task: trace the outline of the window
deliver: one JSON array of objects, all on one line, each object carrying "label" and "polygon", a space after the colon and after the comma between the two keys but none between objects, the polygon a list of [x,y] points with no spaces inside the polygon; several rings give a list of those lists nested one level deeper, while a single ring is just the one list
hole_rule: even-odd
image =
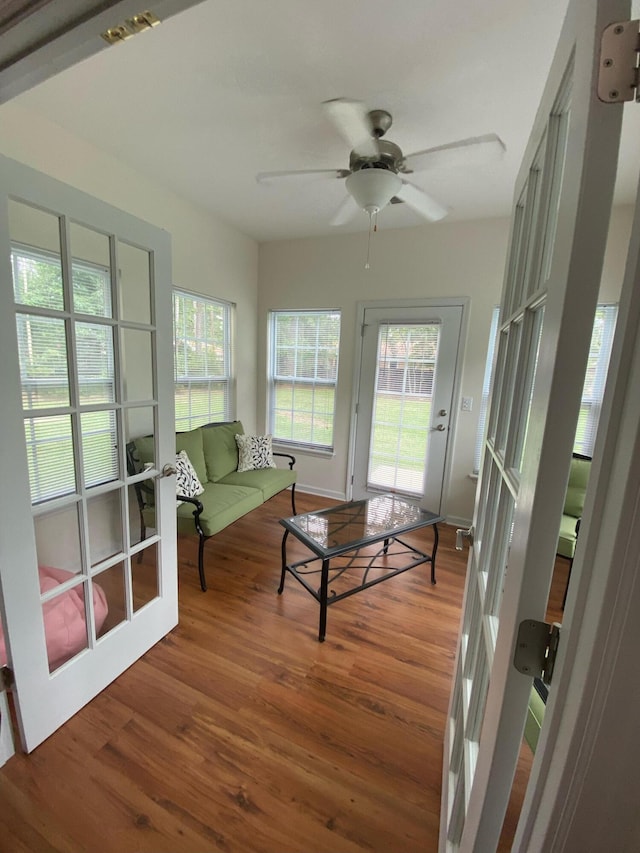
[{"label": "window", "polygon": [[593,451],[606,380],[617,316],[617,305],[603,305],[597,307],[581,403],[580,412],[574,447],[574,452],[589,456],[593,456]]},{"label": "window", "polygon": [[70,325],[66,311],[60,255],[14,242],[10,248],[16,312],[16,325],[22,389],[22,399],[32,504],[75,492],[77,486],[72,435],[72,401],[75,396],[79,408],[90,407],[79,415],[78,426],[82,440],[82,463],[85,486],[90,487],[112,480],[117,474],[117,436],[114,409],[110,408],[116,397],[112,325],[105,318],[111,318],[111,283],[109,270],[102,266],[73,258],[71,266],[73,312],[71,316],[77,368],[77,384],[73,390],[69,371]]},{"label": "window", "polygon": [[474,453],[473,473],[477,475],[479,472],[482,454],[491,383],[492,376],[500,308],[497,306],[493,309],[489,335],[489,342],[485,367],[479,413],[478,423]]},{"label": "window", "polygon": [[[585,380],[582,396],[578,425],[573,449],[575,453],[592,456],[605,386],[617,315],[617,305],[609,304],[599,304],[596,311]],[[495,308],[492,317],[489,344],[486,363],[474,456],[474,474],[479,472],[484,439],[484,435],[498,326],[499,308]]]},{"label": "window", "polygon": [[333,449],[333,438],[340,330],[340,311],[274,311],[270,316],[269,430],[278,442],[330,451]]},{"label": "window", "polygon": [[176,427],[177,431],[188,431],[208,422],[232,420],[233,415],[233,380],[231,364],[231,304],[176,290],[173,297],[174,311],[174,352]]}]

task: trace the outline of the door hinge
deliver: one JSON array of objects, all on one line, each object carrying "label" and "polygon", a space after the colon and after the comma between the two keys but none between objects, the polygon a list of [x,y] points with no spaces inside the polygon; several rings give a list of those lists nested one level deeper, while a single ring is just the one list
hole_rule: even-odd
[{"label": "door hinge", "polygon": [[602,34],[601,40],[599,69],[597,90],[598,98],[605,103],[619,103],[632,100],[640,101],[639,84],[640,20],[613,23],[606,27]]},{"label": "door hinge", "polygon": [[560,625],[529,619],[520,623],[513,662],[516,669],[523,674],[532,677],[539,677],[548,685],[551,681],[559,643]]},{"label": "door hinge", "polygon": [[463,540],[466,539],[470,547],[473,546],[474,540],[474,527],[472,526],[467,529],[460,528],[456,530],[456,541],[455,548],[460,551],[463,550]]},{"label": "door hinge", "polygon": [[0,690],[9,690],[13,685],[15,680],[13,670],[5,665],[0,668]]}]

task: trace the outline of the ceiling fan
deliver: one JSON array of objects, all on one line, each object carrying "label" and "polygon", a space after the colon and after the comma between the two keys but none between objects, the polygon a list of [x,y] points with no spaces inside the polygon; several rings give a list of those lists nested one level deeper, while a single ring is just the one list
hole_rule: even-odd
[{"label": "ceiling fan", "polygon": [[468,138],[410,154],[405,156],[399,146],[383,137],[391,126],[393,118],[389,112],[380,109],[370,110],[360,101],[340,97],[322,103],[326,114],[350,146],[349,168],[310,170],[260,172],[255,179],[260,183],[289,180],[298,181],[319,178],[344,179],[348,194],[332,219],[332,225],[341,225],[347,222],[361,209],[372,216],[391,203],[404,202],[428,221],[438,221],[449,213],[449,209],[402,176],[428,169],[482,165],[500,158],[506,150],[503,141],[495,134]]}]

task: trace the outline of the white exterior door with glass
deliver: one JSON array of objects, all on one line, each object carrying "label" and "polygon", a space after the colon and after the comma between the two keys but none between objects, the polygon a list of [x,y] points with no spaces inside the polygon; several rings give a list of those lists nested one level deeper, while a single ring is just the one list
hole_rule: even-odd
[{"label": "white exterior door with glass", "polygon": [[[3,460],[4,489],[0,490],[0,587],[4,628],[0,656],[13,671],[15,704],[23,747],[29,752],[143,654],[177,623],[175,477],[162,475],[163,465],[175,462],[169,234],[6,158],[0,158],[0,261],[2,273],[0,317]],[[127,470],[126,444],[141,434],[155,435],[156,464],[143,474],[131,475]],[[154,477],[158,528],[144,531],[139,520],[135,485]]]},{"label": "white exterior door with glass", "polygon": [[463,312],[463,305],[439,305],[431,307],[415,304],[401,307],[365,307],[362,328],[362,337],[353,459],[352,498],[359,499],[384,492],[394,492],[416,500],[427,510],[441,513],[447,451],[449,447],[456,368],[458,363]]},{"label": "white exterior door with glass", "polygon": [[570,6],[516,187],[515,206],[500,317],[497,353],[487,436],[474,516],[475,541],[470,551],[462,619],[445,740],[440,851],[494,851],[497,846],[521,743],[532,679],[519,674],[512,664],[518,627],[524,619],[544,620],[598,293],[616,169],[621,107],[602,104],[595,95],[600,34],[606,25],[629,14],[627,2],[572,2]]}]

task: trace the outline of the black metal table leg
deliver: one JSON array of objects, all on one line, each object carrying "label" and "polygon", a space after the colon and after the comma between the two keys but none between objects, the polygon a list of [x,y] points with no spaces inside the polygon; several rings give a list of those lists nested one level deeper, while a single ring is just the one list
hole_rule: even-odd
[{"label": "black metal table leg", "polygon": [[318,638],[319,642],[324,642],[326,632],[327,610],[328,583],[329,567],[329,559],[324,559],[322,562],[320,594],[320,610],[319,633]]},{"label": "black metal table leg", "polygon": [[385,537],[383,545],[383,553],[386,555],[388,552],[389,543],[390,539]]},{"label": "black metal table leg", "polygon": [[432,585],[436,585],[435,568],[435,561],[438,545],[439,539],[439,535],[438,531],[437,524],[433,524],[434,538],[434,543],[431,555],[431,581]]},{"label": "black metal table leg", "polygon": [[282,564],[281,577],[280,584],[278,590],[278,594],[282,593],[284,588],[286,572],[286,543],[289,532],[286,528],[285,530],[281,544]]}]

